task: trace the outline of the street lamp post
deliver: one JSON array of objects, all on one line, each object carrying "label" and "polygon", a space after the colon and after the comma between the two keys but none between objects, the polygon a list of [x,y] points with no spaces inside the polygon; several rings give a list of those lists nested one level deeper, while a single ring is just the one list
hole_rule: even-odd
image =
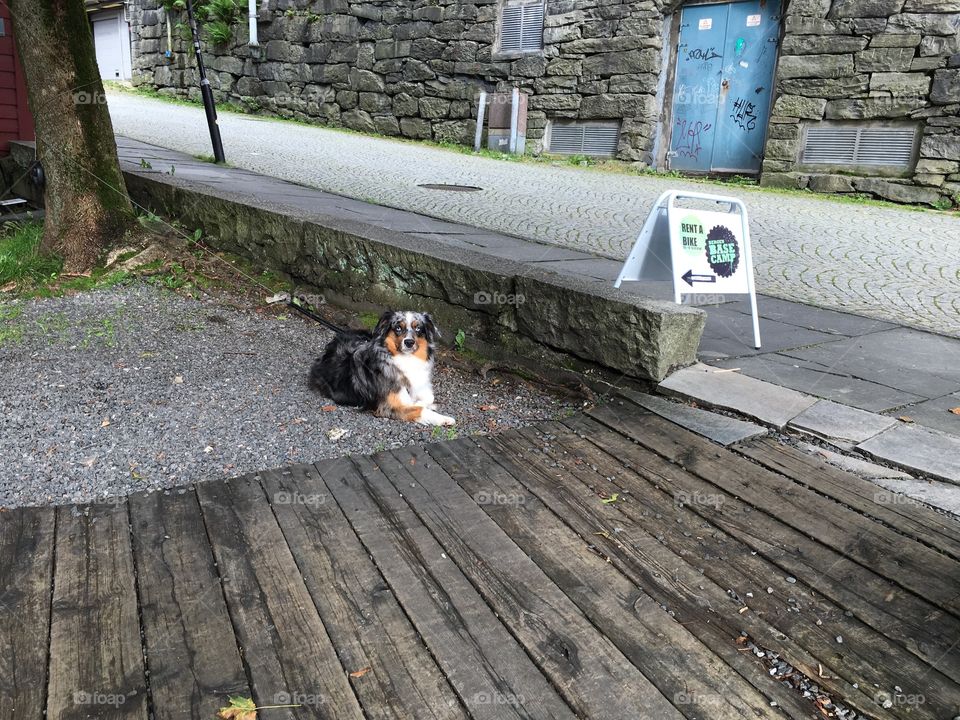
[{"label": "street lamp post", "polygon": [[212,91],[205,69],[201,53],[199,35],[193,8],[192,0],[186,0],[186,5],[200,79],[200,88],[215,159],[216,163],[224,163],[225,159],[223,147],[217,120],[217,115]]}]

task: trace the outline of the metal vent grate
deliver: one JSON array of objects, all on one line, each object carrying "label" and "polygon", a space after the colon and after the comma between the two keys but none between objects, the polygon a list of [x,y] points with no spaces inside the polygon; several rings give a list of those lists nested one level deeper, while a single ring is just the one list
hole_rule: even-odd
[{"label": "metal vent grate", "polygon": [[549,152],[559,154],[577,154],[612,157],[616,154],[619,138],[619,122],[595,122],[589,123],[565,122],[563,123],[554,123],[550,133]]},{"label": "metal vent grate", "polygon": [[543,41],[544,6],[541,0],[534,2],[508,2],[503,6],[501,20],[500,51],[534,51],[542,49]]},{"label": "metal vent grate", "polygon": [[916,143],[917,127],[843,126],[808,126],[806,130],[800,162],[807,164],[828,164],[873,165],[906,168],[910,166]]}]

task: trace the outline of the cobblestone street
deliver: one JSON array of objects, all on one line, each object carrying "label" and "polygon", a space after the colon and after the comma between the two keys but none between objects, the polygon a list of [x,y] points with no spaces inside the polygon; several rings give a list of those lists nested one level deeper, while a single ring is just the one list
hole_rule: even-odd
[{"label": "cobblestone street", "polygon": [[[763,293],[960,337],[960,219],[955,215],[841,202],[809,196],[689,183],[670,178],[640,177],[578,169],[570,166],[499,161],[420,145],[222,112],[220,120],[227,160],[232,165],[371,202],[620,259],[625,257],[654,199],[667,188],[684,188],[742,196],[750,209],[758,288]],[[202,109],[112,91],[108,99],[116,133],[189,153],[209,155],[210,144]],[[417,187],[427,182],[479,186],[478,192],[437,191]]]}]

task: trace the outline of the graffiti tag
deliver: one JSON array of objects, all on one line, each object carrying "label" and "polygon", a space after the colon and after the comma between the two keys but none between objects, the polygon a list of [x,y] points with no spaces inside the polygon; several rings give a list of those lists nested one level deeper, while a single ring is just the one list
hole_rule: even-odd
[{"label": "graffiti tag", "polygon": [[744,98],[740,97],[734,101],[733,110],[729,117],[742,129],[747,132],[753,131],[757,125],[756,109],[754,103],[748,101]]},{"label": "graffiti tag", "polygon": [[674,148],[678,156],[687,157],[698,160],[699,153],[703,147],[701,136],[711,130],[712,125],[701,121],[691,122],[686,119],[680,119],[676,121],[675,135],[677,139]]},{"label": "graffiti tag", "polygon": [[696,48],[688,52],[687,60],[695,60],[708,61],[722,56],[718,53],[717,53],[714,47],[709,48]]}]

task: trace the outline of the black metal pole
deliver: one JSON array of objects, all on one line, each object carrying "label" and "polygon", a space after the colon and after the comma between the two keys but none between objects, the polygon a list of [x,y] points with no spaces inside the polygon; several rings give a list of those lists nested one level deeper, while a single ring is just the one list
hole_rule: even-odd
[{"label": "black metal pole", "polygon": [[212,90],[206,75],[201,53],[199,35],[192,4],[192,0],[186,0],[186,5],[200,79],[200,88],[210,134],[215,159],[216,163],[225,163],[225,157],[221,137],[217,121],[217,115]]}]

